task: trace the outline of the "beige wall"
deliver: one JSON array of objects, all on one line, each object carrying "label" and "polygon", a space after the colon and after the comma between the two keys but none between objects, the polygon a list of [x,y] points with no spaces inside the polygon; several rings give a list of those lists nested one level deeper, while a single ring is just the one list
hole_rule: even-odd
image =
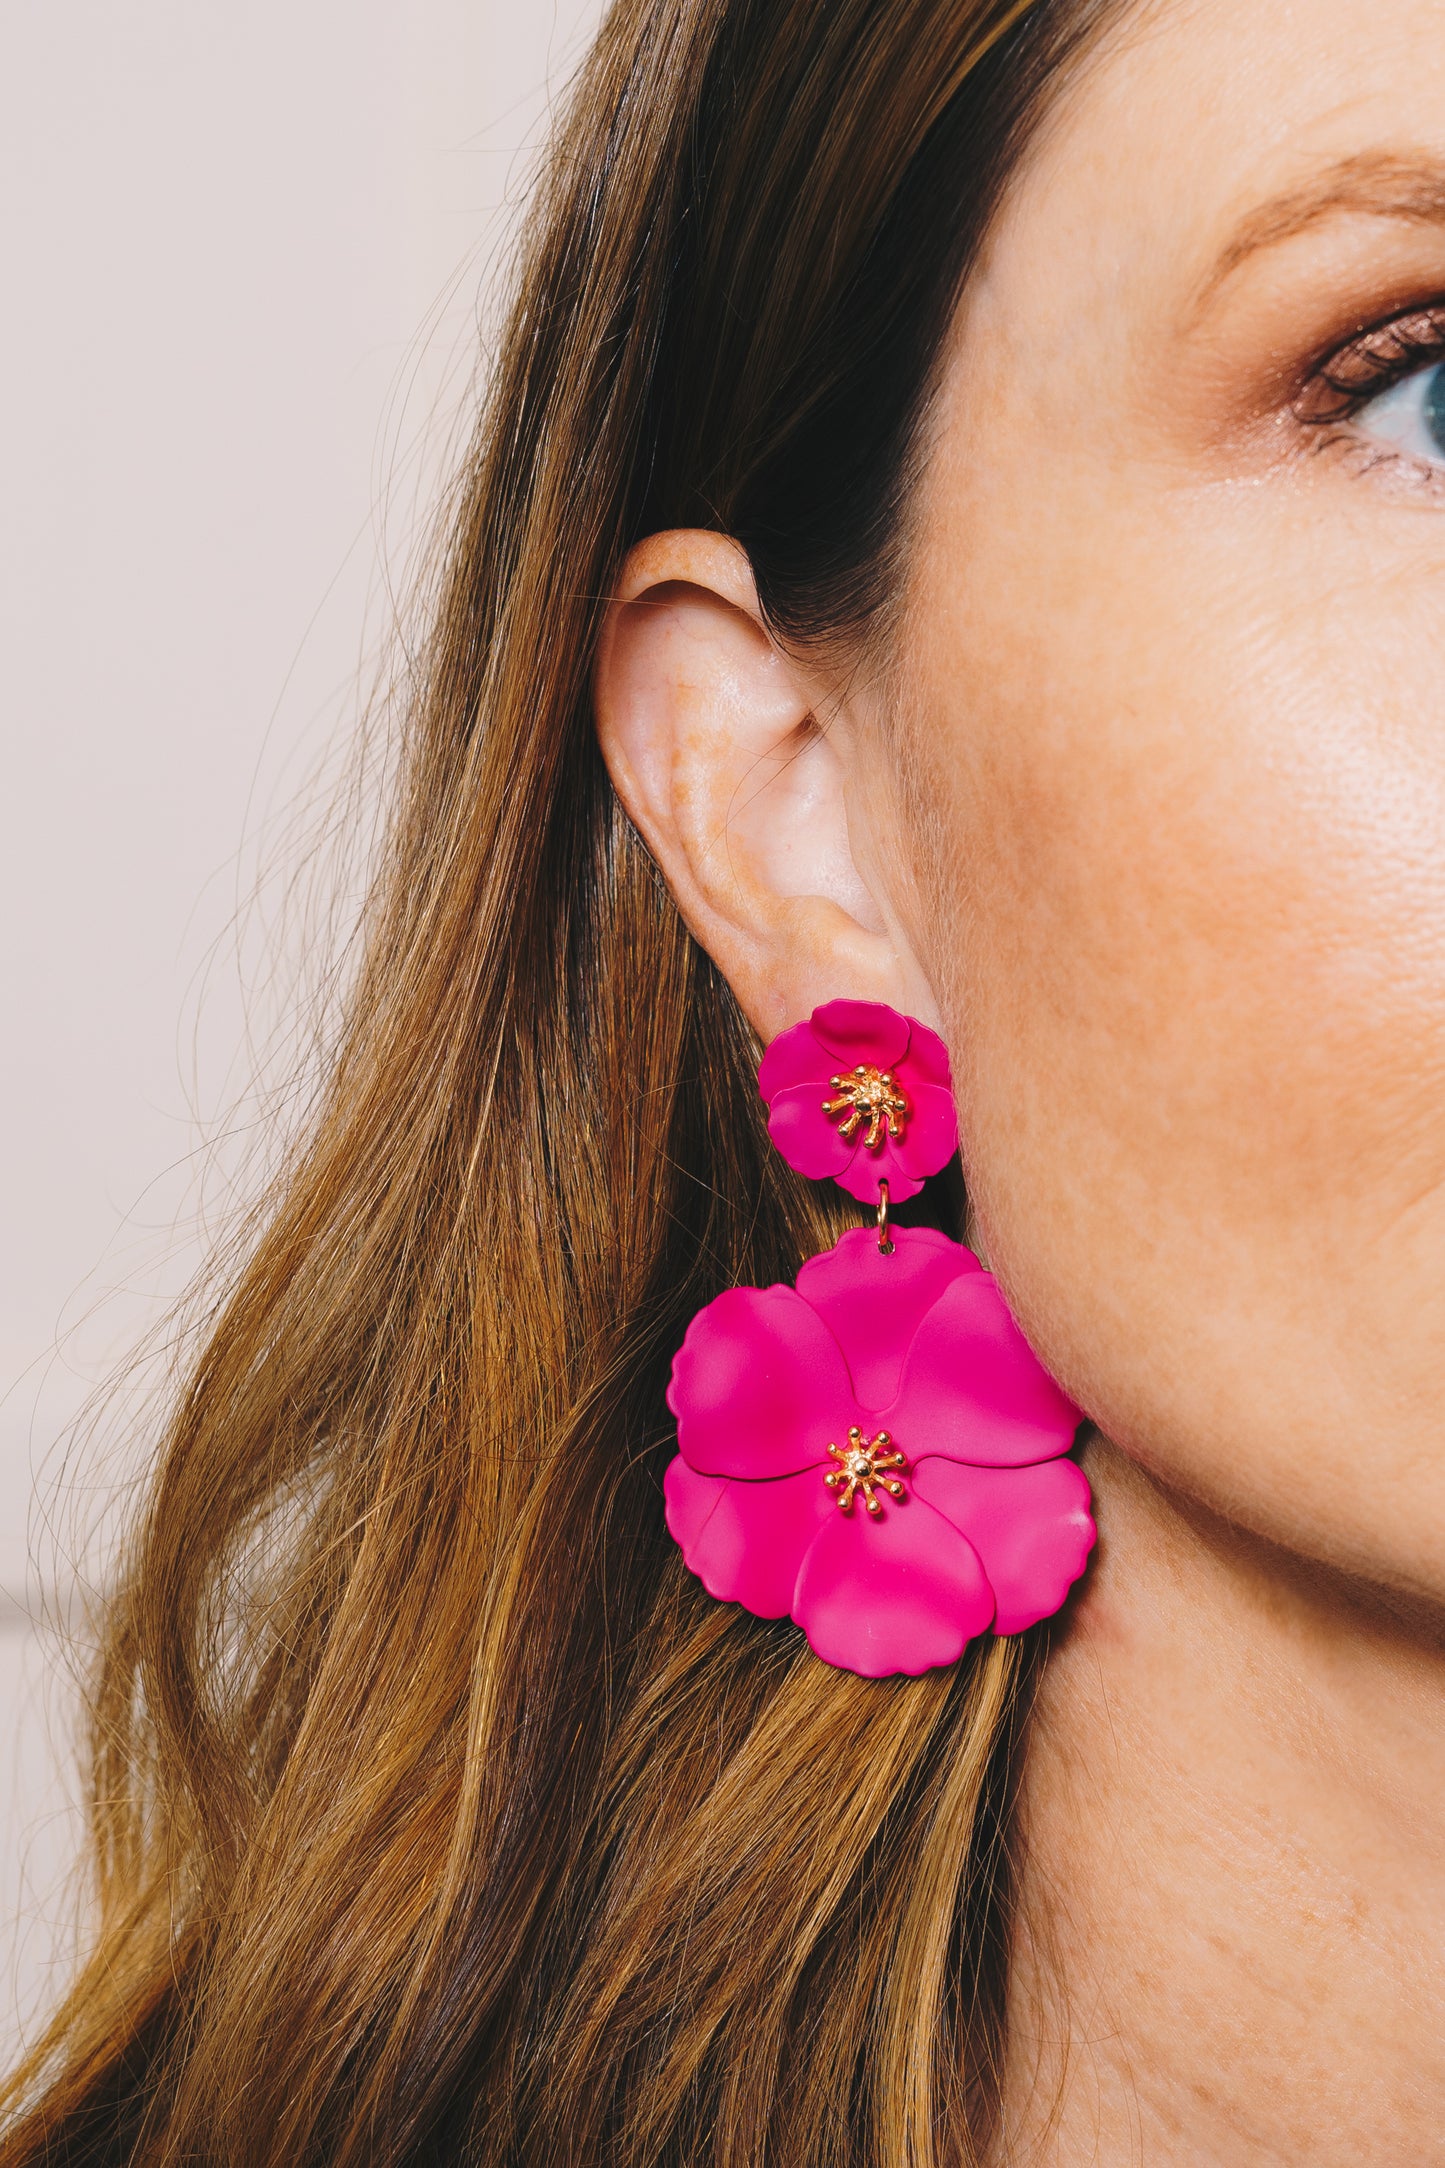
[{"label": "beige wall", "polygon": [[[0,580],[4,771],[0,818],[4,1024],[0,1073],[0,1896],[0,2030],[7,2043],[43,1991],[70,1842],[69,1699],[36,1609],[63,1599],[98,1492],[65,1485],[61,1441],[96,1380],[190,1273],[197,1254],[197,1144],[246,1073],[245,1020],[231,929],[261,865],[285,858],[285,814],[329,749],[343,748],[362,662],[385,626],[384,560],[401,563],[435,479],[474,356],[477,300],[547,109],[597,15],[595,0],[16,0],[0,26],[0,208],[6,332],[0,343],[0,416],[5,438]],[[254,972],[256,912],[241,957]]]}]

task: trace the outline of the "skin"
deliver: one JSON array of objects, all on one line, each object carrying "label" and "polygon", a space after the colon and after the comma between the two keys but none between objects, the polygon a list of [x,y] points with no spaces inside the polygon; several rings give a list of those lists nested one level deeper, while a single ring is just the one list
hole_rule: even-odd
[{"label": "skin", "polygon": [[1393,406],[1343,413],[1319,375],[1353,369],[1362,332],[1421,311],[1445,347],[1445,44],[1437,1],[1252,0],[1166,0],[1133,9],[1071,82],[1015,177],[945,353],[895,653],[844,680],[768,639],[741,551],[715,535],[656,535],[632,555],[597,669],[598,732],[617,787],[691,923],[766,1036],[838,993],[888,1001],[936,1024],[951,1044],[977,1233],[1032,1344],[1099,1427],[1088,1456],[1103,1541],[1045,1678],[1020,1805],[1026,1839],[1000,2162],[1414,2168],[1445,2161],[1445,700],[1445,464]]}]

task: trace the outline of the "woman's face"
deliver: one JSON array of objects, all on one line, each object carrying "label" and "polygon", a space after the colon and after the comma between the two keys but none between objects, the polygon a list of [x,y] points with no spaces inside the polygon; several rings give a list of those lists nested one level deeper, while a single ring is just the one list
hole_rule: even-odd
[{"label": "woman's face", "polygon": [[1445,1594],[1445,364],[1445,35],[1436,0],[1163,0],[1133,10],[1069,90],[1018,173],[958,322],[920,502],[903,659],[906,802],[922,877],[910,931],[954,1050],[972,1190],[989,1253],[1035,1343],[1108,1434],[1161,1472],[1267,1535],[1406,1591]]},{"label": "woman's face", "polygon": [[950,339],[915,518],[903,633],[887,687],[812,685],[767,636],[742,552],[710,533],[654,535],[631,555],[598,655],[597,725],[614,780],[684,910],[765,1037],[837,993],[891,1001],[940,1023],[953,1047],[970,1188],[989,1255],[1039,1352],[1108,1435],[1167,1479],[1285,1545],[1409,1594],[1445,1598],[1445,358],[1445,43],[1437,0],[1131,0],[1064,90],[1015,175]]}]

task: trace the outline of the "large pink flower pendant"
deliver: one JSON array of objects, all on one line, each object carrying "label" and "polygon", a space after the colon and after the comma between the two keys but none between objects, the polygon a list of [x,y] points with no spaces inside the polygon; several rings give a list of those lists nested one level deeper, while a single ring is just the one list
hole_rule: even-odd
[{"label": "large pink flower pendant", "polygon": [[729,1289],[695,1316],[674,1362],[667,1403],[677,1419],[679,1452],[665,1473],[666,1521],[689,1566],[712,1595],[768,1618],[791,1616],[824,1662],[870,1677],[919,1672],[953,1662],[979,1633],[1013,1634],[1056,1611],[1083,1569],[1095,1538],[1087,1480],[1067,1454],[1083,1418],[1040,1365],[1013,1321],[993,1280],[970,1251],[929,1229],[894,1229],[894,1254],[883,1255],[871,1230],[858,1229],[802,1267],[796,1286]]}]

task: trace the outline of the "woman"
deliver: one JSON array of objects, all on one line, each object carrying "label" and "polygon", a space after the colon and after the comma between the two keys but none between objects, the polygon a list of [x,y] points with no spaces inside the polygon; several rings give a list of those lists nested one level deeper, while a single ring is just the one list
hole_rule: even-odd
[{"label": "woman", "polygon": [[[5,2162],[615,2164],[1350,2164],[1411,2168],[1442,2158],[1442,2009],[1445,1105],[1445,58],[1434,1],[1128,0],[617,0],[558,136],[456,528],[366,954],[329,1090],[187,1383],[111,1620],[95,1722],[96,1951],[14,2091]],[[1101,1546],[1054,1625],[1020,1630],[982,1535],[987,1599],[943,1653],[868,1665],[727,1594],[682,1496],[706,1335],[827,1250],[870,1212],[774,1150],[755,1064],[840,1000],[950,1049],[972,1232],[1013,1315],[1009,1359],[1068,1424],[1034,1460],[1066,1470],[1077,1413]],[[944,1169],[893,1216],[906,1259],[961,1235],[962,1193]],[[726,1405],[772,1420],[742,1357]],[[871,1633],[862,1583],[836,1630]],[[914,1104],[878,1060],[878,1106]]]}]

